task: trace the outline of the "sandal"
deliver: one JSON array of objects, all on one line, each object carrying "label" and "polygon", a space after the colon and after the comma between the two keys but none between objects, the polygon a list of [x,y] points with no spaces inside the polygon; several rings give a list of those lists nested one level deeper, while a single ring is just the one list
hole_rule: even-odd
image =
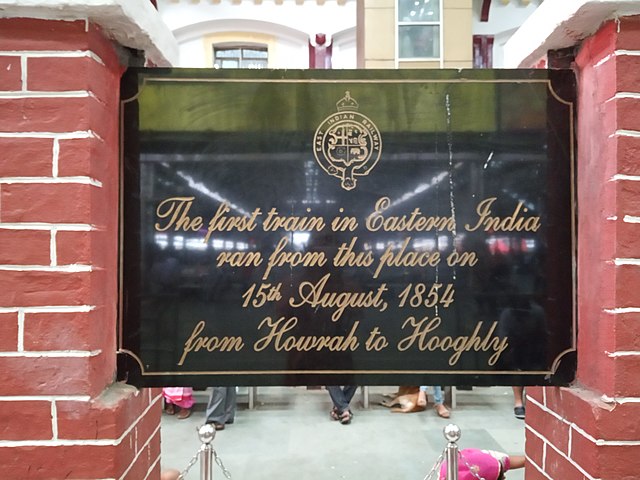
[{"label": "sandal", "polygon": [[180,410],[181,411],[177,414],[177,418],[181,420],[184,419],[186,419],[190,417],[192,412],[191,408],[186,409],[184,408]]},{"label": "sandal", "polygon": [[175,413],[175,407],[174,405],[170,403],[166,403],[165,406],[164,410],[166,414],[170,415],[174,415]]},{"label": "sandal", "polygon": [[340,419],[340,417],[338,413],[338,409],[335,407],[333,407],[329,414],[331,419],[335,421],[341,420]]},{"label": "sandal", "polygon": [[351,423],[351,420],[353,416],[351,412],[349,410],[345,410],[340,416],[339,420],[342,425],[347,425]]},{"label": "sandal", "polygon": [[437,404],[433,406],[438,416],[442,418],[450,418],[450,411],[443,405],[445,404]]}]

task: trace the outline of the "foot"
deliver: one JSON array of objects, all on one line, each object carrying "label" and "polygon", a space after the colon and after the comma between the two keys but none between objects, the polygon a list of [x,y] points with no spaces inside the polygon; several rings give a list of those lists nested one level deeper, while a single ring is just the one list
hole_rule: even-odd
[{"label": "foot", "polygon": [[516,418],[524,420],[525,418],[525,407],[523,406],[518,406],[514,407],[514,414]]},{"label": "foot", "polygon": [[445,404],[437,404],[433,406],[438,416],[442,418],[450,418],[450,411],[443,405]]},{"label": "foot", "polygon": [[177,418],[180,419],[186,419],[190,417],[192,412],[191,408],[182,408],[178,414],[177,413]]},{"label": "foot", "polygon": [[170,403],[166,403],[165,406],[164,410],[166,414],[170,415],[174,415],[175,413],[175,407],[174,405]]},{"label": "foot", "polygon": [[335,408],[334,406],[330,412],[330,418],[335,421],[336,421],[340,420],[340,416],[336,407]]},{"label": "foot", "polygon": [[215,430],[218,431],[223,430],[225,429],[225,425],[224,423],[212,422],[207,422],[207,424],[213,425]]},{"label": "foot", "polygon": [[425,391],[419,389],[417,401],[417,406],[422,407],[426,407],[427,403],[427,396]]},{"label": "foot", "polygon": [[346,425],[350,424],[353,416],[351,412],[348,410],[346,410],[340,414],[340,418],[339,419],[341,424]]}]

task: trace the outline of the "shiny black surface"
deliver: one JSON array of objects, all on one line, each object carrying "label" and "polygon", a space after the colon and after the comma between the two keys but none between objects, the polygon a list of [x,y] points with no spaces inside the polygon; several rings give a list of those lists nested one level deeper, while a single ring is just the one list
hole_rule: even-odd
[{"label": "shiny black surface", "polygon": [[[574,76],[569,71],[240,71],[132,69],[123,78],[123,257],[119,376],[137,385],[270,385],[352,383],[363,384],[567,384],[575,372],[573,301],[572,185]],[[313,293],[355,298],[365,303],[340,309],[311,302]],[[230,206],[224,217],[236,217],[240,223],[227,231],[209,230],[209,223],[225,202]],[[343,231],[331,226],[335,217],[351,217],[358,226]],[[262,259],[256,266],[219,265],[222,254],[239,263]],[[293,217],[322,220],[325,228],[312,224],[292,226]],[[338,111],[337,101],[356,100],[359,109]],[[290,261],[268,268],[270,257],[279,252]],[[350,141],[345,149],[332,149],[329,138]],[[351,264],[337,262],[352,244]],[[303,260],[324,259],[325,264],[290,264]],[[393,217],[408,220],[393,231]],[[276,218],[289,222],[270,232]],[[370,216],[378,210],[383,220]]]}]

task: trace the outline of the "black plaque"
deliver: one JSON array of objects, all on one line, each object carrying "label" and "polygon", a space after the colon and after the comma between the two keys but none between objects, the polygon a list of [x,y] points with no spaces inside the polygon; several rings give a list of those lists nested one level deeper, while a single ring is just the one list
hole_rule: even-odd
[{"label": "black plaque", "polygon": [[131,69],[122,83],[122,255],[119,376],[136,385],[181,385],[430,384],[453,385],[568,384],[575,374],[574,249],[574,120],[575,78],[569,70],[462,70],[251,71]]}]

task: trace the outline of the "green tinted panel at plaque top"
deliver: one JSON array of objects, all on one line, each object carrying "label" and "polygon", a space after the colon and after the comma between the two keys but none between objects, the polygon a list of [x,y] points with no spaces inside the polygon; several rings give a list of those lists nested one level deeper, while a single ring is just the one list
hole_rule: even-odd
[{"label": "green tinted panel at plaque top", "polygon": [[440,384],[449,385],[568,384],[575,374],[573,161],[575,78],[568,70],[408,70],[296,71],[131,69],[124,77],[122,88],[123,169],[122,286],[119,376],[137,385],[215,385]]}]

